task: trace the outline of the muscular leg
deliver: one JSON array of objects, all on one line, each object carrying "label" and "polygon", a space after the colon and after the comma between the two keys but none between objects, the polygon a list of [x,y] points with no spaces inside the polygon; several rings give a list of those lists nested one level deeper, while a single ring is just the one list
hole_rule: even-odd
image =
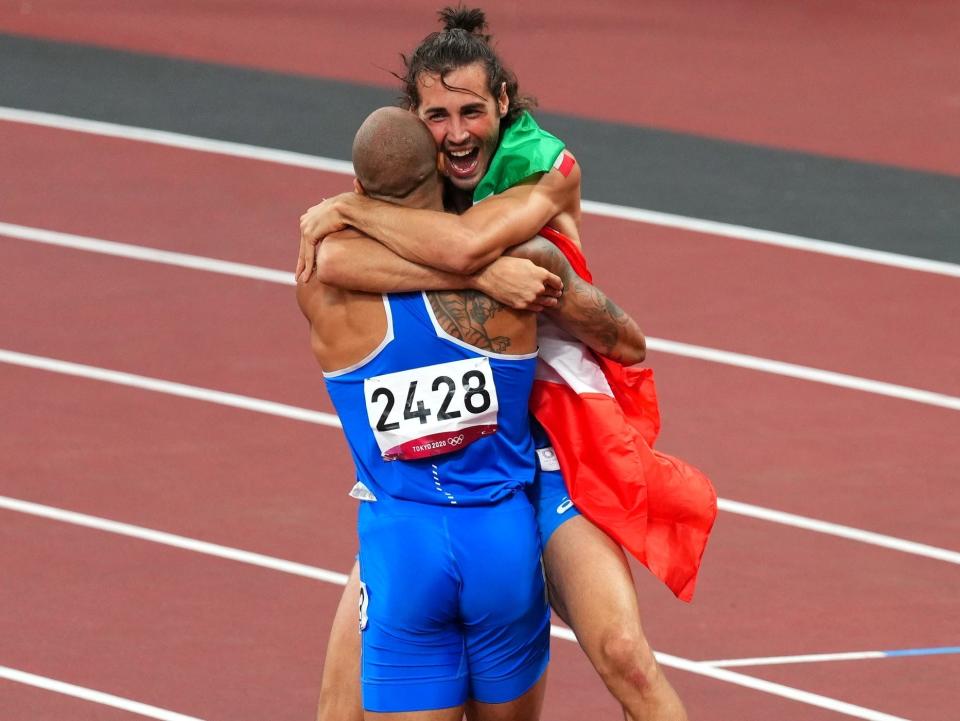
[{"label": "muscular leg", "polygon": [[[360,588],[359,566],[355,563],[338,606],[330,634],[325,658],[317,717],[318,721],[363,721],[363,716],[360,683],[360,634],[358,629]],[[436,717],[438,721],[447,717]]]},{"label": "muscular leg", "polygon": [[628,721],[687,721],[687,715],[676,693],[664,676],[644,635],[640,620],[638,602],[631,572],[621,548],[581,515],[564,523],[550,537],[544,553],[544,563],[554,609],[571,625],[581,646],[610,691],[621,704]]}]

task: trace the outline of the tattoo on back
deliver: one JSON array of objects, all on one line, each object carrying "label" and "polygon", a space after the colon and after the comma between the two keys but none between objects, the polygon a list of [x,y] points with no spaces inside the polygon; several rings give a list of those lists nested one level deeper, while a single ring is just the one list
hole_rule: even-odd
[{"label": "tattoo on back", "polygon": [[476,291],[466,290],[460,291],[430,292],[428,296],[435,316],[445,332],[452,336],[481,349],[496,352],[505,352],[511,344],[511,338],[504,336],[491,336],[486,327],[486,323],[504,307],[500,303]]}]

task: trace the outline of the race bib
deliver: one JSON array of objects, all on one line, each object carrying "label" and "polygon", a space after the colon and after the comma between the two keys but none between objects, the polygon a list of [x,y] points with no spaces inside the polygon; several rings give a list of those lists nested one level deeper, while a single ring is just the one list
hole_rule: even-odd
[{"label": "race bib", "polygon": [[374,377],[364,380],[364,393],[368,419],[383,458],[387,460],[412,460],[457,451],[481,437],[497,431],[498,400],[492,371],[488,357],[479,357],[423,367]]}]

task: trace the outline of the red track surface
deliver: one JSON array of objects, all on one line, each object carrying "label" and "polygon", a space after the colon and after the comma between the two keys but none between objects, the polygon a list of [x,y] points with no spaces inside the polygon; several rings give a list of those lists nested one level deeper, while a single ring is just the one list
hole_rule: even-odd
[{"label": "red track surface", "polygon": [[[274,571],[0,510],[0,564],[0,664],[205,718],[280,721],[311,718],[337,587]],[[354,503],[344,495],[351,476],[349,455],[337,429],[3,364],[0,393],[8,412],[0,439],[0,494],[346,572],[354,552]],[[959,340],[946,320],[958,297],[953,279],[588,216],[583,233],[597,279],[654,335],[960,395]],[[666,419],[662,446],[709,470],[722,496],[946,547],[956,546],[960,502],[955,490],[960,422],[954,411],[661,354],[652,354]],[[0,347],[330,411],[289,287],[3,239],[0,277],[4,295]],[[638,569],[647,629],[656,648],[694,660],[956,644],[960,576],[953,565],[723,513],[713,534],[695,604],[685,607]],[[346,186],[346,178],[262,163],[0,122],[0,141],[10,161],[0,168],[0,221],[280,268],[292,267],[296,217],[309,202]],[[754,668],[743,672],[908,718],[947,721],[955,716],[951,696],[957,656]],[[820,721],[841,715],[674,670],[668,673],[699,721]],[[556,640],[546,719],[615,718],[617,709],[574,644]],[[0,681],[0,719],[120,719],[131,714]],[[191,14],[181,53],[209,39],[214,23]],[[126,37],[113,26],[113,44],[150,48],[140,35]],[[67,32],[48,18],[28,29],[52,36]],[[229,60],[230,45],[205,44]]]},{"label": "red track surface", "polygon": [[[953,174],[960,174],[960,154],[944,151],[960,146],[960,93],[955,82],[960,6],[949,0],[920,2],[853,2],[759,3],[742,0],[648,0],[644,3],[557,1],[548,6],[489,0],[483,3],[500,46],[525,85],[548,110]],[[0,29],[10,32],[394,87],[387,70],[398,70],[398,51],[412,48],[433,26],[436,0],[374,1],[348,8],[342,3],[295,0],[231,5],[229,10],[188,0],[158,3],[147,0],[103,0],[92,7],[63,0],[34,0],[0,9]]]}]

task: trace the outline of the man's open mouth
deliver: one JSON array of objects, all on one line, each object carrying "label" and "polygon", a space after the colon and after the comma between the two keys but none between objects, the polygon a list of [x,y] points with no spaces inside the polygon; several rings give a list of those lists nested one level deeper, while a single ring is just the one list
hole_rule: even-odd
[{"label": "man's open mouth", "polygon": [[463,178],[471,176],[476,171],[479,160],[479,148],[475,147],[468,150],[460,150],[448,151],[445,153],[448,167],[448,171],[452,176]]}]

